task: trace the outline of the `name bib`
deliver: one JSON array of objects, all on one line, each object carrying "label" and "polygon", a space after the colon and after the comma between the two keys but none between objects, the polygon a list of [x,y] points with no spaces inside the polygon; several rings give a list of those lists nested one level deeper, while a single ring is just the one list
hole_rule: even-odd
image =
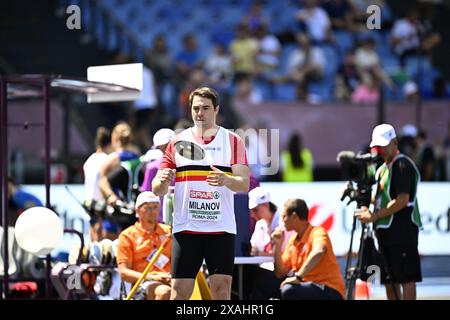
[{"label": "name bib", "polygon": [[204,191],[190,190],[189,195],[189,200],[188,209],[189,219],[199,221],[222,221],[222,215],[220,210],[221,204],[220,193],[217,191]]}]

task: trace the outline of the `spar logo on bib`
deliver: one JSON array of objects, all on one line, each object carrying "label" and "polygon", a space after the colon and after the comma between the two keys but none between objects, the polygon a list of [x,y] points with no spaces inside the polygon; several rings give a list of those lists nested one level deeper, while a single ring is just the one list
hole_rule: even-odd
[{"label": "spar logo on bib", "polygon": [[220,197],[220,193],[217,191],[211,192],[213,191],[204,191],[190,190],[190,198],[194,199],[211,200],[218,200]]},{"label": "spar logo on bib", "polygon": [[214,193],[216,192],[208,191],[202,191],[190,190],[190,198],[197,199],[209,200],[213,199]]},{"label": "spar logo on bib", "polygon": [[324,228],[328,232],[333,227],[334,223],[334,219],[335,213],[330,208],[323,204],[315,204],[309,209],[308,218],[312,226],[320,226]]}]

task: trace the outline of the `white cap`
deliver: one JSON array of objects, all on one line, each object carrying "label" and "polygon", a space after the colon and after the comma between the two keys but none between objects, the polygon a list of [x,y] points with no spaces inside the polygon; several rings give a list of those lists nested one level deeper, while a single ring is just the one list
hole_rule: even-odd
[{"label": "white cap", "polygon": [[418,92],[418,87],[416,83],[412,81],[409,81],[404,84],[403,89],[404,94],[407,95],[414,94]]},{"label": "white cap", "polygon": [[153,137],[153,146],[155,147],[167,144],[170,142],[175,135],[175,133],[173,130],[166,128],[162,128],[155,133]]},{"label": "white cap", "polygon": [[163,153],[160,149],[151,149],[147,151],[144,157],[144,162],[149,162],[160,159],[162,158],[164,154]]},{"label": "white cap", "polygon": [[265,189],[261,187],[257,187],[253,189],[248,193],[249,199],[249,209],[254,209],[257,205],[270,202],[270,193]]},{"label": "white cap", "polygon": [[387,146],[395,137],[396,139],[396,134],[394,129],[391,125],[387,124],[380,124],[373,129],[372,136],[372,140],[370,144],[370,147],[378,146],[382,147]]},{"label": "white cap", "polygon": [[136,200],[135,207],[135,208],[139,208],[142,204],[147,203],[155,202],[160,203],[160,201],[159,197],[154,194],[153,192],[149,191],[144,191],[139,194]]},{"label": "white cap", "polygon": [[418,135],[418,131],[416,127],[414,125],[410,124],[407,124],[403,126],[401,130],[401,134],[404,136],[416,137]]}]

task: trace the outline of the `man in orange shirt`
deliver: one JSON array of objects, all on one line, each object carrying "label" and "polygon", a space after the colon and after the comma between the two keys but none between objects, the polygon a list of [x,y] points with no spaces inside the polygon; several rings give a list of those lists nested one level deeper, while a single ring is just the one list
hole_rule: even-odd
[{"label": "man in orange shirt", "polygon": [[[158,223],[158,217],[160,206],[160,199],[151,192],[147,191],[139,194],[136,200],[136,213],[138,217],[138,221],[133,225],[124,230],[119,236],[119,241],[117,253],[117,261],[119,273],[123,280],[134,284],[140,277],[147,266],[152,256],[158,249],[165,238],[169,237],[171,233],[170,226]],[[136,292],[135,299],[159,300],[167,300],[170,298],[171,264],[171,239],[163,250],[150,272],[147,275],[145,279]]]},{"label": "man in orange shirt", "polygon": [[272,240],[274,244],[274,269],[276,277],[288,276],[281,285],[281,295],[282,299],[293,300],[342,300],[344,296],[344,284],[339,265],[333,251],[330,240],[325,230],[321,227],[315,227],[309,224],[308,219],[308,208],[304,200],[298,199],[290,199],[285,202],[282,214],[282,218],[287,231],[295,230],[298,234],[291,237],[283,253],[281,249],[284,238],[284,232],[278,228],[272,234]]}]

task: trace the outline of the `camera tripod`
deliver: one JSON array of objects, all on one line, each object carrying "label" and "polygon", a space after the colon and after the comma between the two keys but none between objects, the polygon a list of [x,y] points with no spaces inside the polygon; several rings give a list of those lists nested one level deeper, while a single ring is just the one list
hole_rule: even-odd
[{"label": "camera tripod", "polygon": [[356,266],[352,266],[352,251],[354,232],[356,228],[356,218],[354,215],[353,219],[350,244],[347,256],[345,271],[345,276],[346,300],[354,300],[354,295],[356,279],[360,278],[362,273],[362,267],[364,251],[364,246],[363,241],[367,238],[368,234],[368,227],[366,224],[362,224],[362,227],[360,239],[360,245],[358,250]]},{"label": "camera tripod", "polygon": [[[363,263],[364,254],[366,254],[365,250],[368,243],[369,239],[373,239],[373,232],[367,224],[361,223],[361,228],[360,243],[357,255],[356,265],[352,267],[352,251],[354,235],[356,228],[356,217],[353,215],[350,243],[346,261],[345,272],[345,286],[346,290],[345,295],[346,300],[354,300],[355,296],[355,288],[356,280],[362,278],[366,271],[362,269],[366,267]],[[351,199],[347,204],[355,200],[357,204],[357,210],[364,206],[369,207],[370,203],[371,187],[361,187],[359,186],[355,189],[350,181],[342,196],[341,201],[347,196]],[[384,268],[389,280],[389,285],[392,286],[396,300],[399,300],[398,294],[392,281],[392,275],[387,261],[380,246],[378,250],[380,258],[380,267]]]}]

